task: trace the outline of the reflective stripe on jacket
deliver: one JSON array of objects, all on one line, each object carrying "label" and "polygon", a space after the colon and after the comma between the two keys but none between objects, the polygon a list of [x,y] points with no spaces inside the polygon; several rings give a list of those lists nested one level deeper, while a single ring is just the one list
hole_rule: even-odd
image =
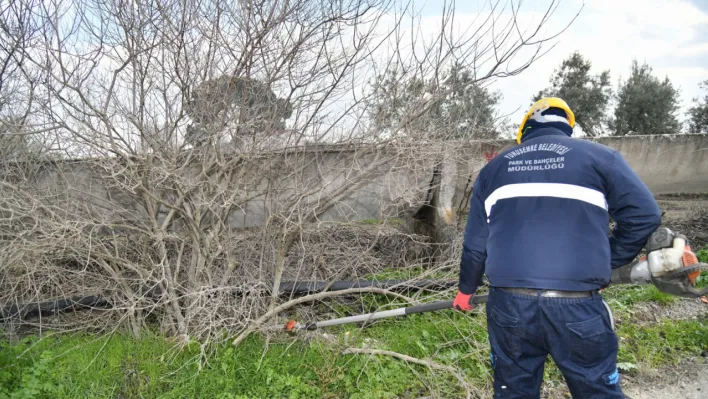
[{"label": "reflective stripe on jacket", "polygon": [[[459,287],[463,293],[473,293],[480,284],[485,272],[492,286],[568,290],[589,290],[602,288],[609,283],[612,268],[620,267],[632,261],[644,246],[651,233],[659,227],[661,220],[660,210],[653,195],[618,152],[601,144],[569,137],[561,131],[553,128],[542,128],[528,132],[521,144],[499,154],[481,170],[475,182],[464,237]],[[608,239],[610,215],[617,226]]]}]

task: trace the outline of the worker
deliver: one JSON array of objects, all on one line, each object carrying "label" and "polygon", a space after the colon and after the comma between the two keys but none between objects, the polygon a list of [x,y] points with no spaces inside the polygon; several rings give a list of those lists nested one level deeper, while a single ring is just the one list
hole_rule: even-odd
[{"label": "worker", "polygon": [[[520,124],[516,140],[519,145],[501,152],[482,169],[475,181],[464,235],[458,293],[452,306],[464,312],[473,310],[472,299],[486,273],[490,288],[486,312],[495,397],[512,398],[539,398],[543,376],[544,364],[549,354],[564,376],[573,398],[623,398],[617,364],[618,342],[610,310],[598,291],[609,284],[612,270],[630,263],[639,253],[652,233],[660,226],[661,216],[657,202],[650,191],[617,151],[595,142],[572,137],[575,115],[563,99],[551,97],[541,99],[533,104]],[[610,216],[617,224],[609,233]]]}]

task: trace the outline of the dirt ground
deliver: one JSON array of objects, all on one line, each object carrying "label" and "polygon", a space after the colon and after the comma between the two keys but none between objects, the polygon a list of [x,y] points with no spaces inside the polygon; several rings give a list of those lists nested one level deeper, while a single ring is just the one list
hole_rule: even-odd
[{"label": "dirt ground", "polygon": [[661,398],[680,399],[702,399],[708,397],[708,359],[703,358],[686,359],[677,367],[646,373],[637,378],[625,377],[622,384],[624,393],[628,399],[657,399]]},{"label": "dirt ground", "polygon": [[708,195],[694,195],[690,196],[664,196],[656,198],[663,213],[662,220],[663,225],[688,237],[693,249],[699,249],[708,247]]},{"label": "dirt ground", "polygon": [[[682,399],[695,399],[708,398],[708,357],[685,358],[678,366],[659,370],[642,370],[637,377],[623,376],[622,387],[628,399],[657,399],[661,398]],[[672,305],[663,307],[652,303],[644,303],[636,307],[633,321],[642,324],[649,324],[668,319],[672,320],[687,319],[708,318],[708,305],[702,303],[698,300],[684,299]]]}]

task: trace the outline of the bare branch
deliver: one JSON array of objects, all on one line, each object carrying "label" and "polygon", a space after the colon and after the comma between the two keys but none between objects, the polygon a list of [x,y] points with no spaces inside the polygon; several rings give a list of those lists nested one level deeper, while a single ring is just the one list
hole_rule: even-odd
[{"label": "bare branch", "polygon": [[473,386],[466,381],[458,369],[450,366],[440,364],[427,360],[420,359],[396,352],[385,350],[372,349],[354,348],[348,348],[342,351],[342,354],[363,354],[375,356],[390,356],[408,363],[418,364],[432,369],[445,371],[450,373],[459,382],[461,386],[466,392],[466,398],[472,398]]}]

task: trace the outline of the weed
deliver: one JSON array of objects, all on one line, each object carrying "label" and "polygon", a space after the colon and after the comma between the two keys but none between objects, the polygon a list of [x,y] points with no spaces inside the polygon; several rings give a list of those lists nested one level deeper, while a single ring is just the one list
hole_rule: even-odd
[{"label": "weed", "polygon": [[696,254],[700,262],[708,263],[708,248],[704,248],[706,249],[699,250]]},{"label": "weed", "polygon": [[644,327],[629,323],[624,323],[619,327],[617,332],[621,342],[618,358],[619,363],[639,364],[644,363],[651,367],[656,367],[667,364],[675,364],[687,354],[696,356],[701,354],[704,350],[708,349],[708,320],[666,320],[654,326]]},{"label": "weed", "polygon": [[[223,399],[268,398],[387,398],[427,396],[435,389],[435,396],[459,397],[461,393],[456,380],[447,372],[433,372],[424,366],[412,365],[385,356],[341,355],[343,347],[368,347],[392,351],[460,368],[468,381],[478,387],[489,387],[492,379],[484,307],[469,314],[449,310],[376,321],[364,330],[350,324],[327,329],[337,340],[314,339],[307,341],[282,335],[267,344],[263,338],[255,334],[235,348],[228,343],[207,345],[207,360],[200,365],[196,360],[203,353],[197,341],[179,350],[157,333],[147,333],[136,339],[126,334],[98,337],[86,334],[55,336],[41,339],[29,338],[13,344],[0,340],[0,398],[170,398],[190,398],[209,397]],[[655,367],[675,363],[687,354],[697,355],[708,348],[708,320],[667,321],[651,326],[632,325],[631,318],[618,325],[620,344],[618,367],[626,374],[646,366]],[[619,313],[626,312],[636,303],[647,301],[668,304],[674,301],[651,286],[615,286],[605,291],[604,296]],[[546,387],[563,387],[563,376],[549,359],[544,374]],[[384,299],[374,295],[365,295],[362,300],[363,307],[378,308]],[[338,312],[347,313],[346,307]]]},{"label": "weed", "polygon": [[15,345],[11,345],[5,342],[0,341],[0,358],[4,367],[0,368],[0,399],[27,399],[44,397],[57,393],[62,387],[54,383],[49,377],[51,372],[53,352],[46,350],[24,357],[20,355],[34,339],[28,338]]},{"label": "weed", "polygon": [[654,285],[618,285],[610,287],[604,291],[603,296],[610,304],[621,309],[627,309],[640,302],[655,302],[665,306],[676,302],[679,299],[675,296],[661,292]]}]

